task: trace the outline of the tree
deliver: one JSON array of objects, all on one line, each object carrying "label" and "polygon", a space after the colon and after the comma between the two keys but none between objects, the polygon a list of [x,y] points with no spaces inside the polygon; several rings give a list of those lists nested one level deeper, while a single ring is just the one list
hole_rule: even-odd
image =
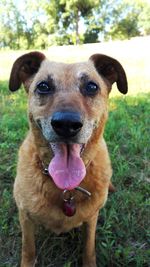
[{"label": "tree", "polygon": [[140,31],[141,34],[144,35],[149,35],[150,33],[150,3],[148,1],[144,1],[144,0],[140,2],[140,12],[138,22],[138,27]]},{"label": "tree", "polygon": [[111,39],[129,39],[132,37],[138,36],[140,35],[140,31],[138,26],[138,22],[140,10],[139,5],[136,4],[136,2],[132,1],[132,3],[127,0],[123,0],[125,1],[120,1],[120,3],[118,3],[117,8],[116,6],[112,12],[114,20],[110,26],[108,36],[111,36]]},{"label": "tree", "polygon": [[[98,0],[59,0],[61,1],[55,0],[49,0],[45,5],[45,9],[46,13],[49,18],[49,21],[53,22],[54,29],[58,32],[60,38],[62,37],[64,40],[64,35],[68,34],[72,40],[70,40],[71,43],[75,43],[76,44],[80,43],[81,38],[79,30],[79,25],[82,18],[82,20],[92,12],[92,8],[96,7],[98,4]],[[58,34],[57,37],[58,39]]]},{"label": "tree", "polygon": [[1,46],[3,46],[7,45],[11,48],[15,46],[17,48],[19,48],[19,41],[20,35],[22,31],[23,27],[23,21],[21,17],[18,13],[18,11],[15,7],[12,1],[6,1],[2,0],[1,4],[0,5],[0,24],[1,32],[0,30],[1,38]]},{"label": "tree", "polygon": [[[130,9],[133,9],[133,3],[128,4],[127,5],[126,0],[100,0],[97,8],[93,9],[92,16],[90,15],[85,21],[87,30],[85,35],[87,34],[92,37],[92,35],[94,39],[91,41],[93,42],[106,40],[114,38],[115,39],[120,38],[120,36],[119,32],[121,31],[123,30],[123,34],[120,35],[126,37],[126,30],[128,30],[128,22],[132,28],[134,28],[134,25],[132,25],[132,21],[129,21],[130,17],[127,17]],[[124,24],[125,27],[126,25],[126,29],[122,29]],[[116,28],[116,34],[114,33]],[[118,30],[119,27],[119,31]]]},{"label": "tree", "polygon": [[96,0],[61,0],[61,2],[65,5],[65,9],[64,16],[66,20],[67,18],[68,26],[69,26],[73,27],[73,31],[75,34],[75,43],[78,44],[79,44],[80,40],[79,27],[79,25],[81,18],[85,18],[90,14],[92,14],[92,9],[98,6],[98,1]]},{"label": "tree", "polygon": [[23,48],[28,49],[33,45],[34,39],[33,33],[31,28],[28,27],[28,25],[27,21],[25,17],[19,10],[16,5],[15,5],[13,0],[2,0],[0,4],[0,47],[8,47],[12,49],[18,49]]},{"label": "tree", "polygon": [[[100,0],[100,4],[97,8],[93,10],[92,16],[88,18],[86,22],[88,31],[88,34],[92,36],[93,31],[95,30],[97,34],[95,41],[99,38],[106,40],[110,39],[124,39],[145,34],[148,34],[150,31],[150,4],[148,0],[131,0],[133,1],[127,0]],[[99,35],[98,33],[99,30]]]},{"label": "tree", "polygon": [[107,30],[108,25],[110,25],[113,7],[112,2],[111,0],[100,0],[98,6],[92,10],[92,14],[89,14],[85,19],[86,30],[85,35],[85,42],[96,42],[100,40],[100,41],[104,39],[107,33],[106,28]]}]

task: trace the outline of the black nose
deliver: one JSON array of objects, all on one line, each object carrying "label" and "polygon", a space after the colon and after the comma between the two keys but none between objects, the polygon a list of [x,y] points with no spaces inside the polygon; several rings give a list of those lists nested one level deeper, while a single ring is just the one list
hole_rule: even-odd
[{"label": "black nose", "polygon": [[76,135],[81,129],[83,125],[82,119],[80,113],[76,112],[65,111],[61,111],[59,112],[55,112],[52,117],[51,122],[51,124],[54,130],[58,135],[66,138],[68,137],[72,137]]}]

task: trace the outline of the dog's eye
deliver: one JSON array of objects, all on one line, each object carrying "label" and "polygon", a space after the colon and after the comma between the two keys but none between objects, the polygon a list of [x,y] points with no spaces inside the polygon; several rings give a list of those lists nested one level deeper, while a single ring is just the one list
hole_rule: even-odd
[{"label": "dog's eye", "polygon": [[51,94],[53,92],[53,88],[51,88],[47,82],[43,81],[39,83],[38,83],[36,87],[36,90],[35,91],[39,94]]},{"label": "dog's eye", "polygon": [[85,94],[89,96],[95,96],[97,93],[99,89],[98,85],[95,83],[91,81],[90,81],[86,84],[85,89]]}]

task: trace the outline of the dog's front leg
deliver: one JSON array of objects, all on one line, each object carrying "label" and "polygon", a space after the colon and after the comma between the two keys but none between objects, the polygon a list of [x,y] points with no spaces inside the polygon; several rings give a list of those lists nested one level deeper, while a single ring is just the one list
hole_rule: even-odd
[{"label": "dog's front leg", "polygon": [[34,225],[32,221],[29,218],[25,212],[19,210],[19,218],[22,231],[22,252],[21,267],[34,267],[35,265],[35,248],[34,231]]},{"label": "dog's front leg", "polygon": [[94,216],[89,219],[86,223],[85,222],[83,226],[84,236],[84,243],[83,260],[83,267],[96,267],[96,261],[95,244],[95,236],[97,221],[98,215],[98,211]]}]

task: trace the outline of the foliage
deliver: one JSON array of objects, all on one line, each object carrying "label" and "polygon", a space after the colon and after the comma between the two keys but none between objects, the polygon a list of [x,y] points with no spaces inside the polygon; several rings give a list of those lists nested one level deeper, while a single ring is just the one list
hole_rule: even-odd
[{"label": "foliage", "polygon": [[0,43],[0,47],[8,47],[11,49],[19,49],[20,47],[24,48],[28,48],[30,47],[30,43],[33,43],[33,39],[34,39],[32,35],[33,31],[28,27],[27,22],[24,16],[19,10],[16,5],[15,5],[13,0],[9,0],[9,1],[2,0],[0,4],[0,29],[1,27],[0,34],[1,39]]},{"label": "foliage", "polygon": [[[145,15],[145,10],[149,11],[150,10],[150,6],[148,2],[144,1],[139,1],[133,0],[131,6],[131,1],[127,0],[120,2],[113,12],[113,16],[115,19],[116,23],[115,23],[111,25],[109,35],[111,35],[112,39],[117,39],[115,38],[124,39],[129,39],[132,37],[138,36],[141,34],[148,34],[148,29],[146,26],[146,22],[150,20],[149,14]],[[143,20],[143,15],[145,18],[145,23]]]},{"label": "foliage", "polygon": [[145,35],[150,35],[150,7],[149,3],[145,2],[147,1],[142,1],[141,4],[141,9],[142,13],[141,11],[139,15],[138,25],[139,29],[141,29],[142,34]]},{"label": "foliage", "polygon": [[128,0],[120,1],[122,0],[101,0],[99,6],[93,11],[93,15],[87,18],[85,22],[88,26],[87,28],[87,32],[93,32],[93,30],[97,31],[97,35],[95,35],[96,39],[92,41],[97,41],[98,33],[99,30],[99,36],[100,40],[119,39],[128,39],[135,36],[139,36],[143,34],[147,35],[149,33],[150,25],[150,19],[149,15],[150,3],[147,1],[140,1],[132,0],[132,2]]},{"label": "foliage", "polygon": [[73,28],[75,33],[76,33],[75,38],[75,44],[78,44],[80,40],[78,39],[80,38],[79,31],[79,24],[81,16],[83,18],[92,13],[92,8],[96,7],[98,5],[98,1],[92,0],[61,0],[64,5],[65,3],[65,11],[63,15],[66,21],[67,18],[67,23],[70,28]]},{"label": "foliage", "polygon": [[133,1],[125,0],[68,0],[32,0],[34,1],[26,0],[22,1],[22,6],[17,0],[1,0],[0,5],[0,48],[23,49],[39,48],[44,49],[51,45],[76,44],[85,42],[85,43],[101,41],[111,39],[123,39],[141,35],[146,35],[150,33],[150,4],[148,0],[131,0]]}]

